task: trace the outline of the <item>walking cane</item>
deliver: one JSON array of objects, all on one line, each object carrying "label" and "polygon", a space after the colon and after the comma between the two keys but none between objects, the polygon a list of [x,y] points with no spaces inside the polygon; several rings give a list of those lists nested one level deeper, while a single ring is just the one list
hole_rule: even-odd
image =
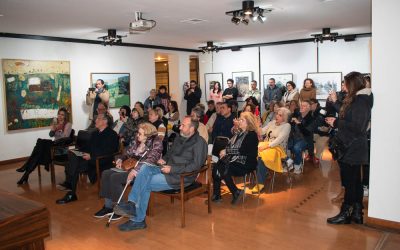
[{"label": "walking cane", "polygon": [[[120,202],[128,186],[131,182],[132,181],[127,181],[127,182],[118,200],[116,205],[118,205]],[[146,154],[147,154],[148,150],[144,152],[144,153],[141,157],[136,163],[133,169],[135,169],[140,161],[141,161]],[[106,225],[107,229],[110,225],[110,223],[114,214],[116,213],[113,211]]]}]

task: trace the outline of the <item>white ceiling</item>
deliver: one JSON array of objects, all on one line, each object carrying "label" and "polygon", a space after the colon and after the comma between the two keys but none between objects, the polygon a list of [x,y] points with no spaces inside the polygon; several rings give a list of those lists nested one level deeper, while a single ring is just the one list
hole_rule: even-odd
[{"label": "white ceiling", "polygon": [[[106,30],[110,28],[116,28],[121,35],[128,31],[129,23],[134,20],[134,11],[143,11],[143,18],[157,20],[157,26],[148,33],[139,35],[133,35],[123,38],[123,42],[146,44],[196,49],[200,46],[204,46],[206,41],[212,41],[223,46],[228,46],[310,38],[310,34],[321,33],[322,27],[331,27],[332,31],[344,34],[366,33],[371,32],[371,0],[255,0],[255,6],[275,8],[273,12],[268,15],[268,21],[263,24],[257,22],[251,23],[247,26],[241,24],[237,26],[230,22],[231,17],[225,15],[226,11],[241,9],[241,0],[122,0],[0,0],[0,32],[87,39],[95,40],[100,36],[106,35]],[[193,18],[208,20],[197,24],[184,23],[180,21]]]}]

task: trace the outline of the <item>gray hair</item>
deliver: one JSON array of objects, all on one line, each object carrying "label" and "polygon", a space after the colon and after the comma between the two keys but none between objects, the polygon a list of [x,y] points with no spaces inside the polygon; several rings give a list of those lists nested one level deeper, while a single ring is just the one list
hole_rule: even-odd
[{"label": "gray hair", "polygon": [[286,124],[287,123],[289,118],[291,114],[290,110],[288,108],[284,107],[280,107],[278,110],[278,114],[280,111],[282,114],[283,120]]}]

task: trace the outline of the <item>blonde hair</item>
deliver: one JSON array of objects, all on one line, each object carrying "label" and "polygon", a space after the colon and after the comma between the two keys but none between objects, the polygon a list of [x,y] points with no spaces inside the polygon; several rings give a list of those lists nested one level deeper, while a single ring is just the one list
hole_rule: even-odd
[{"label": "blonde hair", "polygon": [[256,116],[253,113],[249,112],[242,112],[240,116],[242,118],[246,120],[247,124],[247,131],[253,131],[258,132],[258,128]]},{"label": "blonde hair", "polygon": [[160,107],[156,107],[155,110],[156,114],[158,115],[159,119],[162,119],[163,115],[164,117],[164,112],[163,111]]},{"label": "blonde hair", "polygon": [[137,107],[133,109],[132,108],[132,112],[137,112],[139,116],[139,117],[143,117],[144,116],[144,112],[142,108],[141,107]]},{"label": "blonde hair", "polygon": [[150,123],[146,122],[142,123],[141,122],[138,126],[139,129],[143,129],[144,131],[144,135],[147,137],[149,137],[157,134],[158,132],[155,126]]},{"label": "blonde hair", "polygon": [[285,123],[287,123],[290,115],[291,113],[291,112],[288,108],[284,107],[280,107],[282,108],[279,108],[277,113],[281,112],[282,114],[283,119]]}]

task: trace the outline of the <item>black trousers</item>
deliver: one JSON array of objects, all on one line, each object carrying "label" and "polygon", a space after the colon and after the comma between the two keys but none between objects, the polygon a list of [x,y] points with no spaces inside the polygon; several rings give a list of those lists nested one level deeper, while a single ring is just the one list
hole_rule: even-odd
[{"label": "black trousers", "polygon": [[79,156],[78,156],[71,152],[69,152],[68,156],[69,162],[65,169],[66,177],[66,182],[70,184],[72,193],[76,195],[77,182],[78,184],[79,177],[79,173],[84,172],[82,171],[87,171],[89,167],[89,161],[86,160]]},{"label": "black trousers", "polygon": [[110,169],[103,171],[101,179],[101,184],[100,197],[105,198],[111,199],[113,202],[117,202],[122,192],[128,176],[128,172],[117,172]]},{"label": "black trousers", "polygon": [[243,176],[252,171],[253,170],[246,169],[244,165],[239,163],[233,162],[230,163],[226,165],[220,162],[216,164],[215,164],[213,168],[212,174],[213,178],[213,185],[214,195],[220,195],[221,193],[221,181],[224,180],[228,188],[233,195],[238,189],[235,184],[233,180],[234,175],[235,176]]},{"label": "black trousers", "polygon": [[36,168],[36,166],[40,164],[47,165],[50,163],[51,159],[50,152],[53,141],[51,140],[46,139],[42,139],[38,138],[35,146],[30,156],[24,166],[26,166],[26,171],[31,172]]},{"label": "black trousers", "polygon": [[363,188],[361,180],[361,165],[352,165],[341,162],[339,162],[342,174],[342,182],[345,188],[345,192],[344,203],[348,205],[353,205],[354,203],[358,203],[362,204],[363,196]]}]

